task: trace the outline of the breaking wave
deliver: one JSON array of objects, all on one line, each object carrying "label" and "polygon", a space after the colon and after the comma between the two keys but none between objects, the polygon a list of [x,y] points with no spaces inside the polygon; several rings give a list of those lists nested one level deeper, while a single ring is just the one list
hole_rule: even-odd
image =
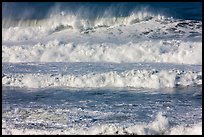
[{"label": "breaking wave", "polygon": [[28,87],[31,88],[58,87],[62,87],[87,88],[124,88],[128,87],[135,88],[171,88],[181,86],[189,86],[202,85],[202,72],[187,71],[183,71],[175,69],[170,70],[133,70],[121,72],[112,71],[104,73],[91,73],[79,76],[75,75],[52,74],[38,74],[40,73],[34,74],[2,74],[2,84],[5,86]]},{"label": "breaking wave", "polygon": [[[37,19],[33,18],[3,18],[2,23],[2,62],[7,63],[43,62],[83,62],[130,63],[166,63],[198,65],[202,65],[202,21],[196,20],[175,19],[164,15],[162,12],[153,12],[144,8],[137,10],[133,10],[125,15],[115,15],[112,8],[104,10],[99,16],[98,12],[93,18],[90,13],[94,14],[94,9],[91,13],[82,8],[78,12],[61,11],[54,8],[49,11],[46,17]],[[202,74],[198,74],[191,71],[182,73],[178,81],[177,77],[180,73],[172,73],[168,71],[153,73],[145,70],[138,72],[140,70],[131,70],[135,73],[130,77],[126,75],[133,72],[125,72],[119,74],[114,72],[91,74],[78,77],[58,74],[60,76],[29,74],[9,75],[2,77],[4,85],[23,86],[28,87],[29,83],[23,82],[24,80],[35,79],[36,81],[32,83],[33,87],[65,86],[76,87],[105,87],[109,86],[118,87],[153,88],[174,87],[179,85],[182,86],[198,84],[202,84],[201,78]],[[145,79],[139,76],[144,74]],[[150,82],[156,82],[153,84],[146,84]],[[116,80],[111,82],[111,77]],[[167,81],[163,83],[160,81]]]},{"label": "breaking wave", "polygon": [[61,14],[56,14],[52,15],[52,13],[49,17],[42,19],[25,19],[21,20],[15,19],[3,19],[2,22],[2,26],[3,28],[16,27],[30,27],[28,26],[35,27],[44,27],[48,26],[51,28],[60,28],[58,27],[72,28],[76,30],[85,29],[96,27],[105,26],[125,25],[128,25],[138,23],[142,21],[147,21],[152,19],[159,20],[164,19],[164,16],[158,14],[158,15],[153,14],[153,13],[142,11],[140,12],[134,12],[130,14],[131,15],[125,17],[123,16],[109,16],[105,15],[100,17],[92,18],[85,18],[80,16],[80,14],[66,14],[63,12],[59,13]]},{"label": "breaking wave", "polygon": [[10,47],[2,45],[2,61],[5,62],[117,62],[115,63],[130,62],[132,63],[137,62],[161,62],[166,63],[189,64],[202,64],[202,42],[184,42],[173,40],[169,41],[165,41],[159,40],[161,41],[144,41],[144,42],[121,44],[119,45],[107,43],[99,44],[95,44],[91,45],[87,43],[77,44],[77,45],[72,43],[64,44],[57,41],[51,41],[46,44],[39,43],[33,46],[12,46]]},{"label": "breaking wave", "polygon": [[163,116],[161,112],[159,112],[156,117],[154,121],[147,123],[135,124],[131,126],[124,127],[120,125],[114,124],[108,124],[96,125],[89,127],[84,128],[82,127],[75,127],[62,130],[60,129],[53,129],[52,127],[52,130],[46,129],[47,130],[31,129],[26,128],[24,129],[20,129],[13,127],[11,127],[7,128],[5,124],[1,125],[5,128],[2,129],[2,134],[9,134],[13,135],[22,134],[20,135],[27,134],[35,134],[33,135],[42,134],[48,134],[46,135],[56,134],[60,135],[61,134],[79,134],[84,135],[82,134],[97,135],[109,135],[107,134],[115,135],[119,134],[120,135],[201,135],[202,133],[202,122],[194,124],[189,126],[183,125],[176,125],[172,126],[169,121],[165,116]]}]

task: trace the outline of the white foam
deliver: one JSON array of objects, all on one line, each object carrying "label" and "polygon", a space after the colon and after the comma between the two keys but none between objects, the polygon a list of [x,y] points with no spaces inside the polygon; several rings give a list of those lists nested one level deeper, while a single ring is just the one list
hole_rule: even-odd
[{"label": "white foam", "polygon": [[74,75],[66,74],[68,75],[56,74],[41,74],[37,73],[29,74],[4,74],[2,77],[2,85],[5,86],[29,87],[31,88],[54,87],[66,87],[87,88],[103,88],[105,87],[110,88],[115,87],[119,87],[146,88],[165,88],[170,87],[183,86],[202,85],[202,72],[184,71],[174,69],[170,70],[157,70],[159,71],[153,70],[133,70],[128,71],[120,72],[113,71],[107,72],[90,73],[82,75]]},{"label": "white foam", "polygon": [[[64,17],[58,16],[54,16],[49,19],[39,20],[37,24],[44,24],[42,25],[17,25],[11,26],[7,28],[2,27],[2,41],[19,41],[30,40],[36,38],[40,39],[43,38],[43,39],[51,35],[52,33],[57,32],[64,30],[69,30],[61,36],[66,35],[67,37],[71,37],[66,33],[70,33],[76,37],[76,32],[90,31],[97,32],[93,35],[98,35],[103,38],[105,34],[109,33],[113,33],[119,30],[124,34],[123,39],[126,39],[132,33],[138,37],[143,37],[144,34],[151,34],[153,38],[156,37],[181,38],[190,36],[191,37],[202,37],[202,22],[197,22],[189,20],[182,21],[165,18],[161,16],[155,16],[148,13],[136,13],[126,17],[105,17],[93,19],[80,19],[73,15],[68,15]],[[34,20],[25,20],[18,23],[27,24],[34,24],[38,21]],[[13,21],[4,21],[3,19],[3,23],[8,24]],[[182,27],[182,25],[178,26],[179,23],[184,24],[188,24]],[[103,29],[108,29],[107,31],[103,31]],[[126,28],[122,30],[120,29],[124,27]],[[56,38],[57,35],[53,36]],[[104,33],[102,36],[101,33]],[[119,34],[116,35],[119,37]],[[140,40],[142,39],[137,39]]]},{"label": "white foam", "polygon": [[[2,21],[2,60],[3,64],[2,79],[2,86],[26,87],[27,88],[52,88],[59,87],[60,89],[64,87],[73,88],[114,88],[150,88],[155,89],[182,86],[187,86],[202,85],[202,73],[201,69],[202,61],[202,22],[198,21],[198,24],[194,21],[169,19],[159,15],[154,15],[148,12],[136,12],[126,17],[120,17],[104,16],[94,19],[88,19],[70,14],[55,15],[43,20],[19,20],[21,21],[5,20]],[[3,114],[7,117],[2,120],[2,134],[136,134],[140,135],[153,134],[202,134],[202,122],[196,121],[194,125],[184,125],[177,123],[172,126],[167,118],[160,113],[156,116],[155,120],[148,123],[134,123],[134,125],[121,125],[114,123],[110,124],[102,122],[85,128],[83,124],[78,126],[71,123],[73,127],[68,127],[70,117],[65,114],[56,115],[58,110],[45,111],[34,108],[35,111],[27,110],[33,114],[24,118],[24,111],[20,112],[17,107],[12,115],[9,111]],[[47,123],[53,125],[52,129],[45,126],[34,126],[37,128],[28,127],[32,122],[35,124]],[[120,66],[110,64],[100,65],[93,65],[92,62],[109,62],[120,63]],[[80,62],[78,65],[70,64],[59,64],[56,62]],[[138,64],[131,66],[124,63],[138,63],[151,63],[143,65]],[[91,67],[86,67],[82,62],[89,62]],[[76,114],[77,119],[80,115],[75,109],[72,114]],[[42,100],[51,102],[46,95]],[[97,112],[90,111],[90,116]],[[33,107],[32,101],[31,104],[30,108]],[[27,64],[25,62],[33,62]],[[37,91],[33,89],[30,91]]]},{"label": "white foam", "polygon": [[118,45],[114,44],[95,44],[91,45],[87,43],[75,45],[71,43],[67,44],[62,44],[58,41],[51,41],[46,44],[37,44],[33,46],[14,46],[10,47],[2,45],[2,62],[114,62],[118,63],[125,62],[163,62],[167,63],[190,64],[202,64],[202,42],[179,42],[172,40],[167,44],[163,41],[147,41],[135,43],[131,43]]},{"label": "white foam", "polygon": [[202,133],[202,122],[198,123],[196,123],[193,125],[188,126],[182,125],[177,125],[173,126],[170,124],[168,119],[159,112],[156,117],[154,121],[147,123],[141,123],[135,124],[131,126],[124,127],[121,125],[116,124],[112,124],[92,125],[94,126],[83,128],[85,127],[76,126],[72,128],[60,129],[60,130],[56,128],[52,128],[52,130],[46,129],[30,129],[26,128],[22,129],[13,127],[10,124],[10,128],[8,125],[4,125],[4,129],[3,127],[2,132],[5,136],[5,134],[18,135],[26,135],[24,134],[31,135],[38,135],[42,134],[51,135],[64,135],[72,134],[87,135],[101,135],[110,134],[114,135],[118,134],[137,135],[201,135]]},{"label": "white foam", "polygon": [[38,38],[46,35],[46,37],[49,33],[49,29],[44,27],[45,28],[39,27],[22,27],[24,28],[18,27],[13,27],[9,28],[2,28],[2,40],[5,41],[21,41],[33,39],[37,39]]}]

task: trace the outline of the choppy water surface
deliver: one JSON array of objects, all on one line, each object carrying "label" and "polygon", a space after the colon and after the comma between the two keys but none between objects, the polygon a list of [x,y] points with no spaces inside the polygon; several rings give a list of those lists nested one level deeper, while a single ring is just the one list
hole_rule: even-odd
[{"label": "choppy water surface", "polygon": [[[169,122],[167,126],[163,121],[157,121],[165,130],[166,135],[170,130],[170,129],[179,125],[183,125],[189,127],[202,121],[202,87],[195,87],[155,90],[110,89],[89,89],[85,90],[81,89],[49,89],[33,90],[4,87],[2,92],[3,100],[2,104],[3,108],[2,114],[3,122],[2,128],[13,131],[11,129],[7,129],[6,125],[14,125],[12,128],[29,130],[33,129],[37,130],[33,134],[39,130],[43,129],[49,132],[50,130],[58,132],[58,130],[63,130],[62,134],[69,133],[70,128],[75,128],[75,132],[70,134],[81,134],[77,132],[81,128],[87,132],[84,133],[88,134],[91,133],[91,128],[97,125],[104,125],[106,124],[118,126],[117,132],[122,134],[125,130],[118,129],[121,127],[126,128],[144,123],[147,125],[154,121],[158,113],[161,113],[163,117],[167,118]],[[151,129],[153,132],[145,132],[145,134],[155,134],[156,131],[161,129]],[[130,131],[123,134],[140,133],[139,129],[134,131]],[[98,132],[97,134],[102,133],[106,134],[107,132],[97,128]],[[117,134],[114,130],[108,134]]]},{"label": "choppy water surface", "polygon": [[202,134],[202,20],[202,2],[180,3],[163,3],[159,2],[149,3],[60,3],[3,3],[2,10],[2,95],[2,134]]}]

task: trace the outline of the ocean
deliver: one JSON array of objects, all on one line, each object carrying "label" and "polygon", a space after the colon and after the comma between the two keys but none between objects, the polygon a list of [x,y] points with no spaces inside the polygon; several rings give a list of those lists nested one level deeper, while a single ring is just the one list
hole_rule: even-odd
[{"label": "ocean", "polygon": [[145,135],[202,134],[202,8],[202,2],[90,2],[25,2],[21,3],[15,2],[2,2],[2,134],[49,134],[89,134],[98,135],[110,134]]}]

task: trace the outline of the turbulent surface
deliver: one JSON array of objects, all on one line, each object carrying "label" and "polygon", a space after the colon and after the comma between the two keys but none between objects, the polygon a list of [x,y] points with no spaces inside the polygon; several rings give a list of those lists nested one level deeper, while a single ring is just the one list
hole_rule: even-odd
[{"label": "turbulent surface", "polygon": [[[49,26],[49,21],[44,21],[46,25],[38,26],[32,26],[28,27],[22,26],[18,27],[3,28],[2,32],[3,36],[2,57],[3,62],[115,62],[119,63],[124,62],[163,62],[168,63],[191,64],[202,64],[202,45],[201,41],[202,33],[202,23],[198,21],[179,20],[155,16],[151,17],[148,13],[144,14],[135,13],[131,16],[119,20],[112,18],[108,19],[104,18],[96,20],[94,24],[87,27],[84,23],[84,21],[79,20],[80,24],[80,29],[73,26],[67,28],[67,22],[63,22],[64,20],[69,22],[72,18],[61,17],[62,20],[56,20],[57,25],[53,24]],[[132,22],[134,23],[127,23]]]},{"label": "turbulent surface", "polygon": [[[202,75],[201,71],[202,59],[202,44],[201,40],[202,34],[202,21],[182,20],[169,18],[159,15],[155,15],[148,12],[136,12],[126,17],[102,17],[94,19],[86,19],[72,15],[57,15],[41,20],[22,20],[18,21],[6,20],[2,21],[9,26],[3,25],[3,29],[2,61],[4,62],[2,75],[3,85],[10,86],[30,87],[34,88],[49,87],[76,87],[80,88],[84,87],[122,87],[145,88],[161,88],[194,85],[198,85],[202,84]],[[87,73],[79,76],[70,74],[64,74],[65,71],[76,71],[78,66],[84,68],[88,67]],[[199,71],[188,70],[178,69],[173,66],[177,64],[189,64],[188,68],[193,68],[193,65],[198,65]],[[57,70],[56,74],[40,73],[38,72],[54,69],[52,65],[54,61],[56,65],[60,65],[63,69]],[[24,68],[30,68],[30,64],[24,64],[27,62],[37,62],[31,66],[39,71],[36,73],[34,68],[28,73]],[[23,73],[15,73],[7,74],[6,70],[12,67],[17,71],[21,71]],[[130,62],[134,65],[129,65],[122,71],[118,72],[113,69],[125,66]],[[94,68],[101,67],[101,70],[93,74]],[[60,64],[56,62],[73,62],[72,64]],[[18,69],[19,64],[12,66],[12,63],[24,63]],[[99,63],[107,63],[107,67],[103,68]],[[73,63],[75,62],[84,62],[81,66]],[[114,65],[110,67],[111,63],[121,63],[121,65]],[[40,62],[44,62],[46,67],[41,67]],[[69,70],[70,65],[73,65],[73,69]],[[165,64],[171,64],[167,68]],[[54,66],[57,68],[60,66]]]},{"label": "turbulent surface", "polygon": [[189,86],[202,85],[202,74],[200,65],[186,65],[164,64],[159,63],[153,64],[145,63],[128,63],[124,64],[104,63],[40,63],[42,64],[34,63],[25,63],[23,64],[3,64],[2,84],[6,86],[27,87],[33,88],[52,87],[64,87],[87,88],[100,88],[104,87],[106,88],[117,87],[124,88],[122,87],[143,88],[164,88],[168,87]]},{"label": "turbulent surface", "polygon": [[147,90],[115,89],[75,89],[38,89],[34,90],[32,89],[14,88],[9,87],[3,88],[2,97],[3,95],[2,124],[2,133],[5,134],[151,134],[202,134],[202,96],[201,87],[180,88],[160,90]]},{"label": "turbulent surface", "polygon": [[202,21],[182,19],[177,19],[160,15],[145,11],[134,12],[127,16],[122,17],[114,16],[101,16],[93,19],[83,17],[73,14],[67,14],[62,12],[58,15],[51,15],[42,19],[2,19],[2,117],[2,134],[135,134],[202,134],[202,40]]}]

